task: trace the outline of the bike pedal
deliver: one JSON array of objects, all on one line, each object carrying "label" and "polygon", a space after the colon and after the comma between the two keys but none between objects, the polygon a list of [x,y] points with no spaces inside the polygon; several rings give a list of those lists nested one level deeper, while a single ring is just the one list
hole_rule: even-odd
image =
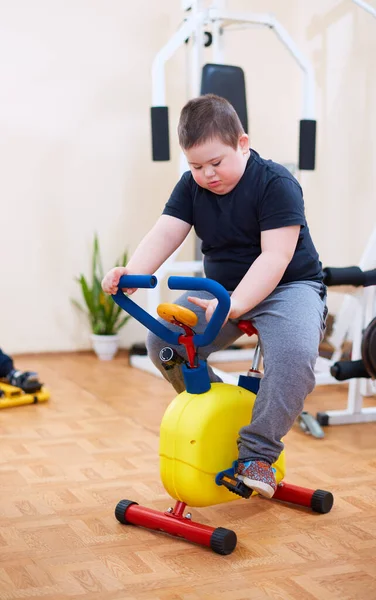
[{"label": "bike pedal", "polygon": [[253,490],[248,487],[242,482],[236,479],[231,479],[224,476],[221,481],[221,484],[225,486],[228,490],[237,495],[247,499],[251,496]]},{"label": "bike pedal", "polygon": [[252,494],[253,490],[247,486],[241,481],[235,477],[235,474],[237,465],[237,461],[235,461],[232,468],[219,472],[216,477],[216,481],[217,485],[222,485],[227,488],[231,492],[241,497],[248,499]]}]

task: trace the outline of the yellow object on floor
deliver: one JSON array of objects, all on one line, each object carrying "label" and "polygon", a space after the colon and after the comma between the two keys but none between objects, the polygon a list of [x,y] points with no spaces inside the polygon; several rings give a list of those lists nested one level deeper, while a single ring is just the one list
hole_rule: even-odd
[{"label": "yellow object on floor", "polygon": [[[213,383],[209,391],[202,394],[191,394],[185,391],[178,395],[168,407],[162,420],[160,432],[160,465],[161,477],[164,487],[172,497],[192,507],[200,507],[218,504],[239,499],[239,497],[224,487],[216,485],[215,478],[218,472],[231,468],[238,456],[237,441],[239,430],[251,421],[252,411],[255,400],[255,394],[241,387],[223,383]],[[283,450],[274,466],[277,484],[281,482],[285,474],[285,455]]]},{"label": "yellow object on floor", "polygon": [[30,404],[34,404],[47,401],[50,397],[50,393],[43,387],[38,391],[33,393],[26,393],[20,388],[4,383],[0,381],[0,409]]}]

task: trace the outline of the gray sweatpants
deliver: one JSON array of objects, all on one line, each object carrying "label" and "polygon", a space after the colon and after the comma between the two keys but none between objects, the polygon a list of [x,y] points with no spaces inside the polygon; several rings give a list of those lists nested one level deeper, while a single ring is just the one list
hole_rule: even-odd
[{"label": "gray sweatpants", "polygon": [[[264,373],[254,407],[252,422],[241,429],[239,433],[238,446],[240,459],[257,459],[273,463],[278,457],[284,446],[280,439],[287,433],[302,410],[306,396],[314,389],[315,383],[314,367],[318,354],[319,344],[323,336],[327,311],[326,304],[326,287],[322,283],[309,281],[299,281],[278,286],[267,298],[240,319],[250,319],[258,331],[264,364]],[[180,364],[167,371],[161,365],[158,352],[167,344],[150,332],[146,344],[149,357],[179,394],[185,388]],[[207,359],[212,352],[226,348],[237,340],[242,334],[237,325],[237,320],[230,320],[221,330],[214,342],[209,346],[197,349],[199,358]],[[187,296],[195,296],[203,298],[213,298],[208,292],[185,292],[175,303],[189,308],[198,314],[198,323],[194,329],[196,333],[202,333],[207,325],[204,310],[187,301]],[[211,382],[222,381],[208,366],[209,374]],[[186,358],[185,349],[181,346],[176,346],[177,353]],[[163,323],[174,330],[183,331],[176,326]]]}]

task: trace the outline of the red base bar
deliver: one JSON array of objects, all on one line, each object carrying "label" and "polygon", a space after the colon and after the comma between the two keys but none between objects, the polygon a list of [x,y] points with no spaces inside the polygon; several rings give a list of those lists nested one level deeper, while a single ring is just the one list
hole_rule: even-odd
[{"label": "red base bar", "polygon": [[200,524],[184,517],[183,512],[186,505],[178,501],[173,511],[164,513],[145,507],[136,504],[132,504],[127,508],[125,518],[127,523],[165,532],[172,535],[177,536],[198,544],[210,547],[211,538],[215,528]]},{"label": "red base bar", "polygon": [[315,491],[310,489],[297,486],[283,482],[278,485],[276,492],[274,494],[272,499],[275,499],[295,504],[302,506],[311,507],[312,498]]},{"label": "red base bar", "polygon": [[[164,512],[141,506],[129,500],[121,500],[115,510],[115,516],[123,524],[131,524],[154,530],[158,530],[200,545],[208,547],[220,554],[229,554],[236,548],[236,536],[235,532],[221,527],[215,528],[192,521],[189,516],[183,516],[187,504],[177,501],[174,508]],[[272,499],[278,500],[310,508],[315,512],[325,514],[331,510],[333,503],[333,497],[331,493],[323,490],[313,490],[282,482],[278,486]]]}]

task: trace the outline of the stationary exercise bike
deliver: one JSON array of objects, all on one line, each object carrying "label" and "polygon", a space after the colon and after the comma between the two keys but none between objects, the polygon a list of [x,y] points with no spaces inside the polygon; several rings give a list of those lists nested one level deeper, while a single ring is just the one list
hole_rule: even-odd
[{"label": "stationary exercise bike", "polygon": [[[180,345],[185,348],[187,358],[181,364],[186,390],[178,395],[169,405],[162,420],[160,431],[160,471],[162,482],[166,490],[176,501],[175,507],[163,512],[140,506],[134,501],[122,500],[116,505],[115,516],[121,524],[131,524],[162,531],[211,548],[214,552],[224,555],[230,554],[236,548],[237,538],[234,531],[220,527],[216,528],[194,522],[190,513],[184,515],[186,506],[201,507],[232,501],[240,497],[248,498],[256,494],[236,477],[237,457],[237,441],[239,429],[250,422],[255,399],[262,375],[258,369],[260,350],[256,349],[254,362],[247,376],[240,376],[238,386],[222,383],[210,383],[206,362],[198,359],[197,348],[208,345],[216,338],[231,306],[228,292],[218,283],[209,279],[171,276],[168,281],[169,289],[186,290],[206,290],[218,299],[218,305],[203,334],[195,334],[194,329],[198,316],[192,311],[174,304],[159,304],[157,312],[161,318],[181,328],[182,332],[170,330],[121,292],[125,288],[154,288],[157,284],[156,276],[121,276],[117,294],[113,296],[115,302],[160,338],[173,346]],[[272,499],[280,500],[307,507],[318,513],[329,513],[333,504],[332,493],[321,490],[312,490],[285,483],[285,456],[283,451],[273,466],[278,487]],[[182,360],[169,345],[160,352],[161,361],[167,369]],[[241,321],[240,328],[253,327],[248,322]]]}]

